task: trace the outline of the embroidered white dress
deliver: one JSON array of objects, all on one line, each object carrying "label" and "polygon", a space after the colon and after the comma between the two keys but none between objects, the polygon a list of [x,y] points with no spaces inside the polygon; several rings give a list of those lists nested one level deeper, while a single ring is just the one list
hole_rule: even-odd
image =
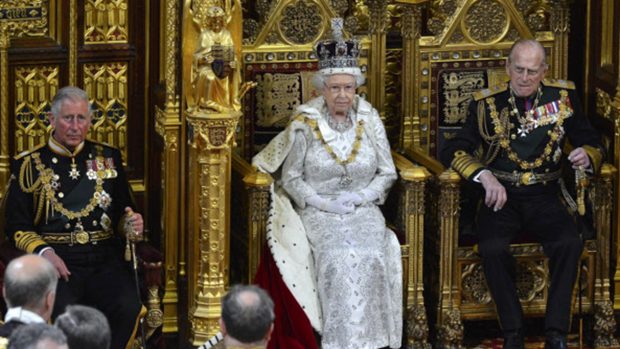
[{"label": "embroidered white dress", "polygon": [[[320,97],[300,107],[301,117],[291,123],[290,140],[292,144],[282,166],[282,186],[296,205],[314,260],[315,279],[320,307],[322,334],[322,349],[374,349],[384,347],[400,348],[401,343],[402,321],[402,270],[400,258],[400,246],[393,232],[387,229],[383,215],[377,205],[383,203],[389,189],[397,177],[385,131],[377,113],[365,100],[357,99],[354,107],[356,112],[352,115],[353,127],[343,132],[336,132],[327,125],[324,99]],[[379,194],[377,200],[356,207],[353,213],[342,215],[326,212],[306,204],[305,198],[317,194],[325,198],[335,198],[344,191],[357,192],[371,190]],[[346,159],[352,151],[355,142],[357,125],[361,120],[363,130],[359,149],[354,161],[346,165],[352,181],[347,187],[341,186],[341,176],[345,173],[344,168],[333,159],[308,120],[313,120],[318,126],[319,132],[340,159]],[[304,309],[309,302],[296,294],[294,288],[299,288],[299,283],[295,284],[295,275],[285,275],[284,263],[278,265],[285,281]],[[276,249],[271,248],[277,263],[281,260]]]}]

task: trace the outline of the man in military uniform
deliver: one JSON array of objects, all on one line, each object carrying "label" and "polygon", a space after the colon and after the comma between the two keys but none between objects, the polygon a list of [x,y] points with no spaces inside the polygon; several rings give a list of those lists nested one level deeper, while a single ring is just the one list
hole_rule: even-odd
[{"label": "man in military uniform", "polygon": [[496,305],[504,337],[504,348],[523,348],[523,328],[522,310],[517,294],[514,280],[516,264],[508,249],[510,242],[525,229],[540,241],[549,260],[551,282],[546,310],[545,325],[546,337],[545,348],[566,348],[566,335],[569,329],[571,298],[583,244],[575,222],[574,214],[569,211],[561,194],[560,182],[564,143],[567,138],[574,148],[566,158],[576,170],[595,172],[599,170],[603,155],[601,144],[596,132],[583,115],[573,82],[544,79],[548,66],[545,61],[545,49],[536,40],[520,40],[514,44],[507,60],[506,70],[511,79],[509,83],[475,93],[469,108],[466,123],[453,139],[447,142],[441,153],[442,163],[451,167],[467,180],[481,185],[484,190],[484,205],[480,205],[477,217],[479,249],[488,286]]},{"label": "man in military uniform", "polygon": [[118,150],[106,145],[86,140],[91,121],[91,111],[86,93],[77,87],[66,87],[59,90],[51,105],[50,122],[53,127],[53,132],[47,143],[16,156],[12,166],[12,174],[7,198],[6,231],[18,249],[43,256],[54,265],[60,279],[57,288],[56,302],[53,313],[53,318],[62,313],[68,304],[82,304],[94,306],[105,314],[111,326],[113,348],[126,348],[135,331],[141,307],[136,291],[130,264],[123,259],[123,239],[140,240],[143,229],[143,220],[140,214],[134,212],[129,186],[123,169],[121,155]]}]

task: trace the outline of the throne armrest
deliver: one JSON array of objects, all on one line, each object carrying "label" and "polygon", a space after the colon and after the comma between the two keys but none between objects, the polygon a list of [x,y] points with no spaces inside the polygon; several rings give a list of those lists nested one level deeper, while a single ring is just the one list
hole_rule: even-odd
[{"label": "throne armrest", "polygon": [[401,242],[401,254],[403,263],[405,300],[407,324],[406,335],[408,344],[428,342],[428,324],[426,316],[423,293],[424,289],[423,278],[424,233],[425,223],[424,219],[425,207],[426,182],[433,176],[426,168],[415,164],[402,155],[392,151],[393,160],[400,176],[398,185],[402,190],[398,192],[397,205],[398,215],[396,219],[398,228],[404,236]]},{"label": "throne armrest", "polygon": [[270,187],[273,182],[273,178],[268,174],[259,171],[236,153],[232,153],[232,169],[241,176],[247,193],[247,211],[244,215],[247,219],[248,274],[248,280],[252,280],[257,270],[261,255],[263,244],[266,238],[266,228],[268,219]]}]

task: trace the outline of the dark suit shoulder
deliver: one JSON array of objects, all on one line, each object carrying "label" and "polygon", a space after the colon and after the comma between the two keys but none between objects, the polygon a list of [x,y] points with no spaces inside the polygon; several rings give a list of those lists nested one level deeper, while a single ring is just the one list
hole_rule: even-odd
[{"label": "dark suit shoulder", "polygon": [[557,79],[544,79],[542,82],[543,85],[548,87],[552,87],[564,89],[574,90],[576,87],[574,82],[569,80]]},{"label": "dark suit shoulder", "polygon": [[479,101],[485,98],[498,94],[507,90],[508,86],[507,84],[499,84],[473,93],[473,98],[475,101]]},{"label": "dark suit shoulder", "polygon": [[90,143],[90,146],[95,149],[97,149],[97,152],[101,154],[106,157],[116,156],[120,157],[121,153],[119,149],[118,148],[107,143],[97,141],[89,140],[86,142]]},{"label": "dark suit shoulder", "polygon": [[0,326],[0,337],[8,338],[13,332],[13,331],[24,324],[23,322],[14,320],[10,320]]},{"label": "dark suit shoulder", "polygon": [[116,147],[107,143],[99,141],[89,139],[86,141],[92,144],[92,146],[98,147],[96,146],[101,147],[105,150],[121,151]]},{"label": "dark suit shoulder", "polygon": [[46,146],[46,143],[42,143],[44,144],[40,144],[22,152],[14,156],[15,161],[16,160],[20,160],[27,156],[40,150]]}]

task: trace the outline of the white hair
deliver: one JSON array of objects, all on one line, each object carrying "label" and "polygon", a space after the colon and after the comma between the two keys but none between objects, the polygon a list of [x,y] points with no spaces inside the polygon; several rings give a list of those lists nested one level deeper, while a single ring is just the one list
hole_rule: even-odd
[{"label": "white hair", "polygon": [[342,74],[354,76],[356,83],[356,87],[363,85],[365,81],[365,78],[361,71],[359,67],[350,68],[325,68],[320,70],[315,73],[312,79],[312,82],[315,88],[322,89],[325,85],[328,78],[333,75],[338,75]]}]

